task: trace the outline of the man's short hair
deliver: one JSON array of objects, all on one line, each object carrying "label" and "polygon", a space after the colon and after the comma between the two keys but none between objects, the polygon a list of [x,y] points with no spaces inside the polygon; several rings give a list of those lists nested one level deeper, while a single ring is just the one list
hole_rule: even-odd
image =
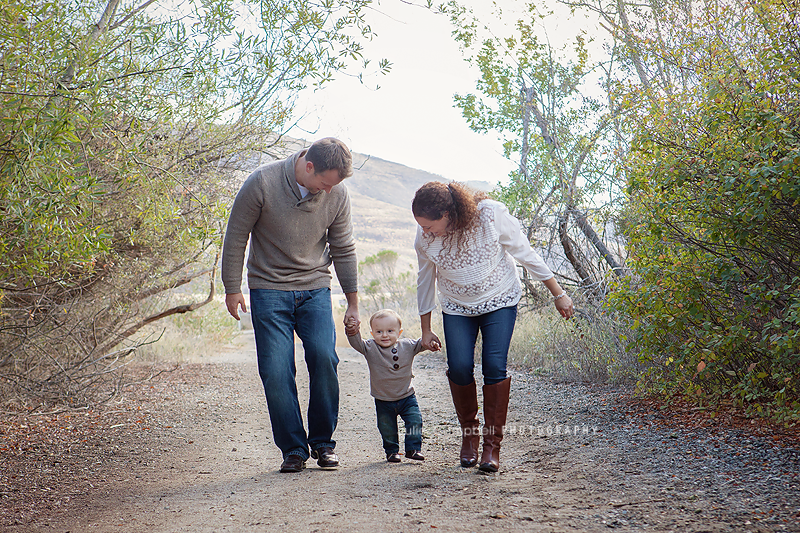
[{"label": "man's short hair", "polygon": [[351,153],[347,146],[341,141],[332,137],[328,137],[316,141],[309,147],[305,155],[305,160],[313,163],[315,173],[321,173],[333,169],[338,171],[340,180],[347,178],[353,174]]},{"label": "man's short hair", "polygon": [[391,317],[396,319],[399,327],[402,328],[402,320],[398,313],[393,310],[389,309],[383,309],[374,313],[369,319],[370,329],[372,329],[372,325],[374,320],[380,318]]}]

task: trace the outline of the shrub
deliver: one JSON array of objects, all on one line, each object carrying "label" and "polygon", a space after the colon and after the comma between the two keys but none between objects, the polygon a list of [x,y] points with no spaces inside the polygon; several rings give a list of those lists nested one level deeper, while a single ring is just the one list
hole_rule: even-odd
[{"label": "shrub", "polygon": [[710,39],[696,53],[691,72],[694,82],[651,109],[640,121],[641,126],[628,163],[630,171],[628,216],[629,264],[636,275],[623,281],[612,297],[613,307],[631,317],[633,351],[644,361],[655,364],[641,382],[643,388],[669,393],[683,393],[702,402],[732,396],[754,413],[789,421],[800,419],[800,155],[800,109],[798,80],[792,66],[800,62],[800,53],[794,42],[797,25],[762,6],[737,22],[736,29],[749,28],[758,47],[725,49],[717,39]]}]

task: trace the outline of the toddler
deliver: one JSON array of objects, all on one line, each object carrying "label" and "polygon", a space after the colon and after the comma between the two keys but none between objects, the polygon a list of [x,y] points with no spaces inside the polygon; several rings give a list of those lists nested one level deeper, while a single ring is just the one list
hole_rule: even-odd
[{"label": "toddler", "polygon": [[354,320],[346,324],[346,332],[350,345],[365,356],[370,372],[371,395],[375,398],[378,428],[382,437],[384,448],[388,462],[396,463],[400,461],[397,416],[401,417],[405,424],[405,458],[423,461],[425,458],[421,452],[422,436],[422,419],[412,383],[412,364],[414,357],[424,349],[420,339],[401,339],[402,323],[400,316],[394,310],[384,309],[371,315],[369,322],[373,339],[363,340]]}]

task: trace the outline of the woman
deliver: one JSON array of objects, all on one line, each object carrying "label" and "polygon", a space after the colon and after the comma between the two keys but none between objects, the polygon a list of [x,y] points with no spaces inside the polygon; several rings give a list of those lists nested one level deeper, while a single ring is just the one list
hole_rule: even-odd
[{"label": "woman", "polygon": [[495,473],[499,468],[499,453],[509,402],[510,380],[506,372],[507,356],[522,292],[514,259],[535,278],[541,280],[554,296],[555,306],[563,317],[570,318],[574,313],[573,302],[555,279],[553,274],[522,234],[518,220],[512,216],[504,205],[459,183],[429,182],[417,190],[411,207],[418,225],[415,247],[419,263],[418,282],[418,303],[422,329],[422,345],[430,350],[441,341],[431,329],[431,313],[436,306],[435,296],[437,283],[443,314],[443,322],[451,393],[462,431],[461,466],[470,467],[477,465],[481,431],[477,417],[478,406],[474,369],[474,351],[479,330],[483,339],[482,357],[484,410],[483,448],[479,469]]}]

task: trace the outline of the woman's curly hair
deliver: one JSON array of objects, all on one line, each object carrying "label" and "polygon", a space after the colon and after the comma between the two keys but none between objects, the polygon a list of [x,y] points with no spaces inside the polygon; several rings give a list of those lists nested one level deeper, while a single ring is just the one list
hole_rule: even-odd
[{"label": "woman's curly hair", "polygon": [[488,198],[486,194],[480,191],[475,191],[469,187],[459,182],[451,182],[447,184],[440,182],[427,182],[416,191],[412,204],[412,212],[415,217],[421,217],[433,221],[439,220],[446,214],[450,221],[447,233],[443,239],[443,244],[447,247],[451,246],[453,237],[459,249],[464,245],[465,232],[475,226],[479,220],[478,202]]}]

